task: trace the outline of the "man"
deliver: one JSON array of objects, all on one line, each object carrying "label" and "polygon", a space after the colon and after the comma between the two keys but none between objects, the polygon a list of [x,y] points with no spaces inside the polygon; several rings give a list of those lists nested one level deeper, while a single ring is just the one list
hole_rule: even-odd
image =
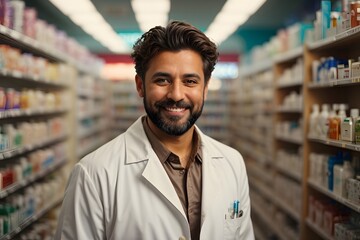
[{"label": "man", "polygon": [[201,31],[186,23],[175,21],[165,27],[155,27],[143,35],[135,44],[132,56],[135,62],[136,73],[135,80],[138,93],[143,99],[146,115],[138,119],[127,131],[82,159],[74,168],[66,190],[55,239],[126,239],[151,239],[162,240],[185,239],[239,239],[250,240],[255,238],[250,217],[250,203],[248,191],[248,182],[243,159],[237,151],[216,141],[202,133],[194,124],[201,114],[208,89],[208,82],[217,60],[218,55],[216,47]]}]

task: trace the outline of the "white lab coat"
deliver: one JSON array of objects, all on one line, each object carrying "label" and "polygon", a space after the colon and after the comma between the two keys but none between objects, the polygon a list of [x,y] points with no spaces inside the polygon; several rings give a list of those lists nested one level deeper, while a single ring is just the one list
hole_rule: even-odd
[{"label": "white lab coat", "polygon": [[[68,183],[60,215],[55,239],[70,239],[79,240],[102,239],[122,240],[149,239],[160,240],[191,239],[188,222],[179,198],[168,176],[149,142],[143,129],[140,117],[126,132],[85,157],[75,166]],[[247,175],[243,159],[237,151],[210,138],[197,129],[200,136],[203,152],[202,171],[203,175],[202,188],[201,230],[200,239],[204,240],[237,239],[249,240],[254,239],[253,227],[250,217],[250,205]],[[234,200],[239,200],[243,216],[235,219],[225,219],[225,215]]]}]

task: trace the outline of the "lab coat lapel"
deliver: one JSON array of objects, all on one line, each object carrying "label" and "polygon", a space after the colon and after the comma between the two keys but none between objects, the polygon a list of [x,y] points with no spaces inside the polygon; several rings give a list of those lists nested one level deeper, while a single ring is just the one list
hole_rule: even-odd
[{"label": "lab coat lapel", "polygon": [[201,219],[202,229],[203,231],[207,222],[214,220],[214,217],[218,216],[218,210],[221,211],[221,207],[223,203],[222,193],[221,195],[222,189],[226,186],[221,186],[221,181],[219,181],[219,174],[216,173],[220,170],[216,165],[221,164],[222,154],[212,147],[207,143],[207,139],[202,135],[203,160],[202,167],[203,168],[202,173],[202,207],[201,211],[202,215]]},{"label": "lab coat lapel", "polygon": [[168,201],[173,204],[184,217],[186,220],[186,216],[183,208],[179,198],[164,168],[161,164],[159,158],[158,160],[157,156],[153,156],[148,162],[143,172],[142,176],[150,182]]},{"label": "lab coat lapel", "polygon": [[142,176],[174,206],[184,217],[186,219],[185,213],[179,198],[165,170],[157,156],[153,150],[149,141],[143,129],[141,118],[131,126],[127,132],[126,138],[127,146],[127,163],[131,164],[139,162],[147,161],[145,168],[142,173]]}]

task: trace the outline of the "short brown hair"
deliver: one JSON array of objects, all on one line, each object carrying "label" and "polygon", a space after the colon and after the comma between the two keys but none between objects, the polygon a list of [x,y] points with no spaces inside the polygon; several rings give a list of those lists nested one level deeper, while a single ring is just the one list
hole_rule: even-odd
[{"label": "short brown hair", "polygon": [[218,58],[217,46],[201,31],[188,23],[177,21],[172,21],[165,27],[157,26],[144,33],[136,42],[133,47],[134,52],[130,55],[134,59],[136,72],[144,81],[146,71],[148,70],[148,65],[151,59],[161,52],[166,51],[177,51],[185,49],[190,49],[200,54],[203,62],[203,67],[205,82],[209,80]]}]

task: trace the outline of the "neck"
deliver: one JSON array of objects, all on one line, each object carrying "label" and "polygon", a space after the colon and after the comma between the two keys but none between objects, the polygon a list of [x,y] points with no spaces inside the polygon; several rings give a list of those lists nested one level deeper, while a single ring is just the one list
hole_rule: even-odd
[{"label": "neck", "polygon": [[152,131],[156,136],[164,145],[168,150],[180,157],[181,165],[184,167],[186,167],[188,161],[192,150],[193,144],[192,145],[193,140],[193,136],[195,128],[193,125],[188,131],[183,134],[179,136],[170,135],[166,133],[161,130],[148,118],[147,119],[150,128]]}]

